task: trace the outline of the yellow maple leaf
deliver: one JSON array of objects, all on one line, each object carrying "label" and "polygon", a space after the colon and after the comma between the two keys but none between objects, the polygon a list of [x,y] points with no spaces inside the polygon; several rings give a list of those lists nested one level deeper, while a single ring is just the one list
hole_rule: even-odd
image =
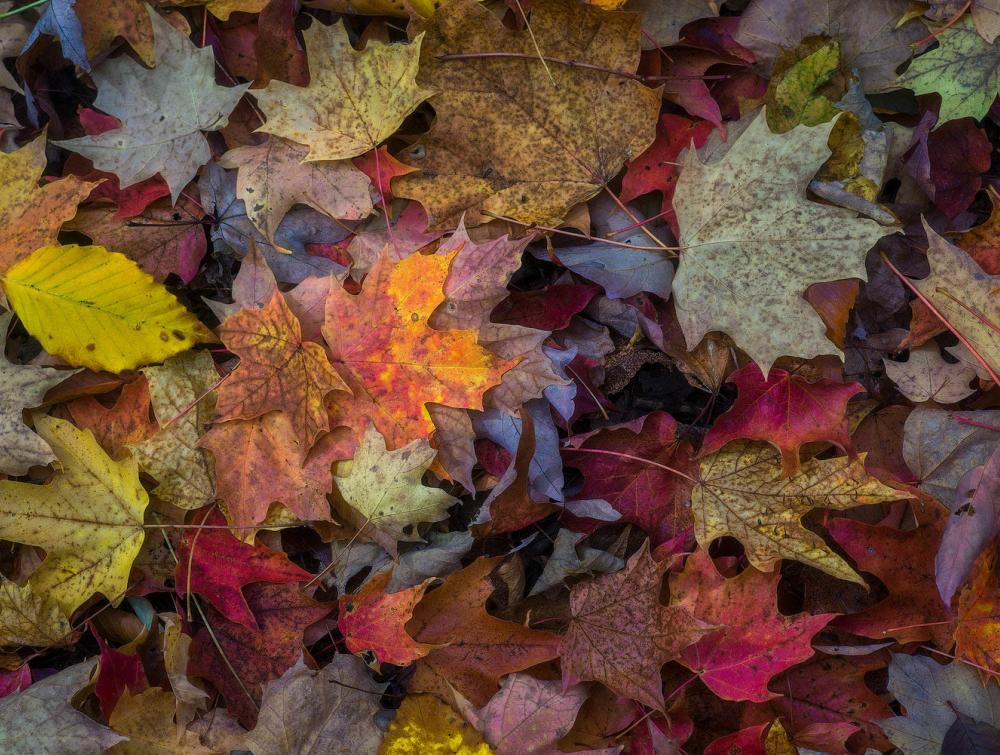
[{"label": "yellow maple leaf", "polygon": [[213,334],[178,302],[176,298],[124,255],[110,252],[101,246],[61,245],[40,248],[8,270],[1,280],[9,302],[27,329],[49,353],[57,355],[75,366],[119,372],[162,360],[188,349],[196,343],[215,341]]},{"label": "yellow maple leaf", "polygon": [[397,541],[421,541],[414,528],[418,523],[438,521],[446,516],[447,509],[457,500],[442,490],[424,486],[421,479],[436,454],[426,439],[416,440],[394,451],[387,451],[384,437],[374,428],[369,425],[351,462],[339,462],[335,468],[336,489],[346,505],[337,509],[350,523],[389,552],[395,555]]},{"label": "yellow maple leaf", "polygon": [[393,449],[417,438],[426,438],[434,427],[425,405],[429,403],[481,409],[483,392],[501,382],[502,373],[515,366],[517,360],[503,360],[480,347],[475,330],[434,330],[427,321],[444,299],[443,287],[457,250],[448,254],[428,255],[415,254],[393,264],[385,253],[368,273],[360,295],[352,295],[340,286],[330,288],[323,334],[329,346],[333,364],[354,392],[354,398],[338,398],[335,408],[341,423],[354,428],[359,435],[371,420]]},{"label": "yellow maple leaf", "polygon": [[30,583],[20,587],[12,581],[0,578],[0,645],[8,646],[19,645],[46,647],[63,643],[68,640],[72,630],[65,614],[46,595],[35,593]]},{"label": "yellow maple leaf", "polygon": [[4,230],[3,244],[0,248],[0,272],[39,248],[56,242],[56,236],[63,222],[73,218],[78,203],[86,198],[97,183],[84,182],[74,176],[39,186],[39,182],[46,165],[45,154],[46,139],[43,134],[17,151],[0,154],[0,185],[4,186],[0,198],[0,225]]},{"label": "yellow maple leaf", "polygon": [[493,752],[478,732],[450,706],[430,694],[410,694],[405,697],[380,746],[379,755],[423,755],[428,752],[437,755],[489,755]]},{"label": "yellow maple leaf", "polygon": [[309,59],[310,85],[301,87],[273,79],[266,89],[253,92],[267,119],[258,130],[284,137],[311,147],[305,160],[336,160],[354,157],[374,148],[398,129],[404,118],[434,91],[417,85],[416,80],[421,41],[419,36],[410,44],[386,44],[371,40],[363,51],[353,50],[342,20],[329,27],[317,22],[303,33]]},{"label": "yellow maple leaf", "polygon": [[61,467],[49,483],[42,485],[0,480],[0,538],[45,548],[47,556],[28,580],[35,591],[50,598],[68,615],[95,593],[101,593],[115,604],[120,601],[126,589],[130,568],[144,541],[143,515],[150,499],[139,481],[137,462],[132,457],[115,462],[102,450],[90,431],[81,431],[69,422],[45,416],[35,419],[36,429],[53,450]]},{"label": "yellow maple leaf", "polygon": [[715,538],[731,535],[741,541],[751,564],[763,571],[771,571],[779,559],[791,559],[810,565],[836,577],[864,585],[864,580],[814,533],[804,527],[800,519],[813,508],[843,510],[862,505],[912,498],[911,494],[888,487],[867,473],[864,467],[864,455],[805,461],[792,477],[785,476],[778,451],[768,443],[736,441],[701,461],[699,479],[691,497],[697,542],[706,549]]}]

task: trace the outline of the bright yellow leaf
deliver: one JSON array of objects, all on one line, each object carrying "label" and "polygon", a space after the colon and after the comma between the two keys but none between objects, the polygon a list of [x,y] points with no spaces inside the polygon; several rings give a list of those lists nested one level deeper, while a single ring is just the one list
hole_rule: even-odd
[{"label": "bright yellow leaf", "polygon": [[258,129],[311,147],[306,160],[336,160],[354,157],[374,148],[398,129],[405,117],[434,91],[417,85],[416,81],[422,34],[410,44],[369,42],[363,51],[353,50],[342,21],[330,26],[316,22],[303,33],[310,63],[310,85],[301,87],[273,79],[266,89],[253,93],[268,120]]},{"label": "bright yellow leaf", "polygon": [[50,483],[39,485],[6,480],[0,482],[0,539],[37,546],[46,549],[46,559],[30,576],[29,582],[37,593],[49,597],[68,615],[95,593],[100,593],[117,604],[126,590],[130,568],[144,540],[143,515],[150,499],[139,481],[137,462],[131,457],[115,462],[102,450],[90,431],[82,431],[65,421],[45,416],[35,419],[36,430],[55,452],[59,468]]},{"label": "bright yellow leaf", "polygon": [[381,743],[378,755],[483,755],[491,755],[492,751],[475,729],[470,725],[451,707],[432,695],[424,694],[411,694],[405,698]]},{"label": "bright yellow leaf", "polygon": [[198,343],[215,341],[214,336],[161,285],[125,256],[98,246],[63,245],[43,247],[10,268],[3,278],[3,286],[12,307],[28,330],[49,353],[59,356],[74,366],[118,372],[161,361]]}]

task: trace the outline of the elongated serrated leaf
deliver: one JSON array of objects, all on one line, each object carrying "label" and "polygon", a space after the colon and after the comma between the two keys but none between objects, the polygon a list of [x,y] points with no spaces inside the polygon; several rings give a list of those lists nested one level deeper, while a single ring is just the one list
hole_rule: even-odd
[{"label": "elongated serrated leaf", "polygon": [[124,255],[111,252],[99,246],[64,245],[43,247],[9,269],[3,279],[3,286],[11,305],[30,334],[36,337],[45,349],[75,366],[118,372],[161,361],[198,343],[214,341],[214,336],[165,289]]}]

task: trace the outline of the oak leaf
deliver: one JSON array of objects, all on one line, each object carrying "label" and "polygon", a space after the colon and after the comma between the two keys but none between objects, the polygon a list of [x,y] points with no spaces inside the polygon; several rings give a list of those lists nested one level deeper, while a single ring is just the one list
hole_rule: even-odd
[{"label": "oak leaf", "polygon": [[[678,317],[689,349],[693,349],[709,331],[725,331],[767,374],[776,358],[784,355],[807,357],[840,352],[825,337],[825,326],[802,296],[812,283],[853,277],[866,279],[865,254],[889,229],[843,208],[817,204],[806,199],[806,186],[830,153],[826,142],[834,123],[812,127],[798,126],[782,136],[771,133],[761,112],[719,161],[703,164],[693,149],[688,152],[676,189],[674,207],[680,228],[681,258],[673,288]],[[767,256],[756,252],[767,247]]]},{"label": "oak leaf", "polygon": [[342,20],[328,27],[316,20],[303,34],[309,59],[310,83],[304,88],[273,79],[264,90],[255,91],[254,95],[267,119],[259,130],[309,146],[307,160],[339,160],[354,157],[375,148],[398,129],[402,122],[433,91],[418,84],[416,80],[421,44],[419,35],[411,44],[387,44],[371,39],[363,51],[353,50]]},{"label": "oak leaf", "polygon": [[182,354],[165,361],[163,365],[145,368],[143,372],[148,382],[153,411],[160,425],[159,431],[149,437],[130,444],[128,448],[139,462],[141,468],[159,483],[153,490],[157,497],[183,509],[196,509],[212,501],[214,491],[212,462],[198,445],[199,440],[212,415],[216,397],[210,392],[219,379],[211,355],[204,351]]},{"label": "oak leaf", "polygon": [[[421,480],[436,453],[427,440],[415,440],[396,450],[387,450],[385,439],[373,426],[368,426],[352,461],[339,463],[336,470],[335,487],[345,505],[340,508],[346,519],[361,533],[371,537],[390,553],[395,554],[398,541],[420,541],[420,535],[415,530],[418,523],[438,521],[446,516],[448,510],[457,500],[443,490],[424,486]],[[374,534],[365,532],[369,524],[375,530]]]},{"label": "oak leaf", "polygon": [[351,458],[354,443],[343,427],[322,438],[312,450],[308,449],[303,439],[295,433],[290,418],[282,412],[269,412],[251,420],[240,420],[215,424],[200,440],[201,446],[211,451],[215,459],[217,497],[224,502],[228,520],[235,526],[250,527],[265,520],[271,504],[280,503],[302,521],[324,521],[330,519],[330,507],[327,497],[333,488],[331,466],[333,461]]},{"label": "oak leaf", "polygon": [[[326,753],[341,752],[372,753],[377,751],[382,733],[373,719],[380,710],[379,700],[386,686],[372,681],[363,663],[352,655],[337,654],[330,663],[317,671],[307,668],[301,659],[265,687],[256,727],[246,735],[247,746],[254,755],[271,755],[275,753]],[[404,697],[404,708],[412,696]]]},{"label": "oak leaf", "polygon": [[715,538],[730,535],[743,542],[749,562],[761,571],[771,571],[781,558],[797,560],[844,580],[865,584],[862,578],[815,534],[803,526],[801,518],[813,508],[844,510],[862,505],[912,498],[911,494],[888,487],[864,471],[864,455],[851,459],[844,457],[806,461],[792,477],[785,476],[776,450],[767,444],[736,441],[702,460],[698,482],[691,495],[697,542],[706,549]]},{"label": "oak leaf", "polygon": [[812,383],[801,376],[779,369],[772,369],[766,378],[755,364],[750,364],[732,373],[726,380],[737,386],[738,394],[733,406],[717,419],[705,437],[701,450],[702,456],[715,452],[732,440],[743,439],[766,441],[781,451],[782,465],[789,474],[800,467],[799,450],[802,445],[814,441],[830,441],[846,452],[852,451],[846,407],[851,397],[865,390],[859,383],[842,384],[825,378]]},{"label": "oak leaf", "polygon": [[355,399],[337,399],[334,409],[345,416],[337,422],[350,426],[360,435],[369,419],[386,439],[388,445],[394,449],[414,439],[427,437],[434,428],[425,405],[432,402],[460,408],[482,408],[482,395],[500,382],[503,374],[517,363],[496,357],[481,346],[473,330],[434,330],[427,321],[445,298],[443,289],[457,251],[441,255],[413,255],[393,264],[385,253],[369,271],[359,295],[349,294],[342,286],[332,286],[326,306],[326,319],[323,331],[334,365],[353,390]]},{"label": "oak leaf", "polygon": [[491,212],[523,222],[557,226],[571,206],[595,196],[629,160],[643,152],[653,141],[661,96],[632,77],[639,60],[641,24],[638,14],[610,12],[568,0],[546,0],[532,5],[530,30],[513,32],[475,0],[449,0],[428,20],[413,23],[414,30],[425,34],[418,83],[441,90],[429,100],[437,115],[431,131],[401,155],[402,160],[420,168],[422,172],[395,179],[394,194],[417,200],[426,208],[433,227],[454,227],[465,212],[465,222],[475,226],[489,221]]},{"label": "oak leaf", "polygon": [[0,750],[7,752],[72,753],[82,755],[102,755],[107,749],[126,739],[70,705],[71,698],[87,684],[95,664],[92,659],[69,667],[0,700]]},{"label": "oak leaf", "polygon": [[[182,597],[190,591],[202,595],[229,620],[256,630],[258,625],[242,593],[242,588],[254,582],[283,583],[305,582],[312,578],[310,574],[290,562],[285,554],[271,549],[259,543],[249,544],[242,542],[226,529],[184,530],[177,547],[177,565],[174,578],[177,594]],[[224,518],[217,513],[197,521],[215,527],[225,524]]]},{"label": "oak leaf", "polygon": [[3,344],[9,331],[11,315],[0,315],[0,362],[0,473],[17,476],[25,474],[31,466],[48,464],[56,458],[47,444],[24,423],[22,418],[23,410],[41,404],[47,391],[72,375],[76,371],[60,371],[39,366],[14,364],[8,361],[4,353]]},{"label": "oak leaf", "polygon": [[391,569],[372,576],[357,592],[340,597],[338,625],[348,650],[353,653],[372,652],[378,662],[399,665],[407,665],[426,655],[435,647],[416,642],[405,632],[405,624],[412,616],[413,610],[433,580],[429,578],[417,586],[390,593],[386,591],[391,575]]},{"label": "oak leaf", "polygon": [[170,187],[172,203],[176,203],[184,187],[211,156],[208,142],[202,131],[219,130],[227,125],[229,115],[250,84],[244,84],[229,88],[215,85],[215,60],[211,45],[197,49],[186,35],[172,26],[155,11],[147,6],[155,35],[155,68],[147,69],[127,56],[109,58],[91,73],[98,91],[95,107],[120,119],[122,126],[111,131],[57,142],[61,146],[91,159],[96,168],[117,174],[123,188],[160,173]]},{"label": "oak leaf", "polygon": [[278,678],[301,658],[303,633],[306,628],[328,614],[333,606],[318,603],[301,592],[297,585],[256,583],[244,587],[244,595],[260,629],[251,629],[241,624],[229,621],[209,605],[204,608],[209,625],[213,628],[214,636],[205,628],[199,629],[192,642],[188,670],[189,674],[208,679],[222,694],[230,711],[247,728],[253,728],[261,700],[262,686],[267,682]]},{"label": "oak leaf", "polygon": [[934,37],[939,46],[915,58],[908,68],[899,78],[898,83],[920,94],[936,93],[941,96],[939,122],[968,117],[978,120],[983,118],[1000,91],[1000,48],[983,40],[975,29],[972,21],[967,17],[936,32]]},{"label": "oak leaf", "polygon": [[660,603],[660,592],[666,564],[653,561],[647,542],[627,561],[624,571],[603,576],[574,586],[570,596],[571,620],[559,646],[564,690],[581,681],[599,681],[613,691],[657,710],[664,709],[661,668],[667,661],[675,660],[683,649],[714,628],[694,618],[686,608]]},{"label": "oak leaf", "polygon": [[174,296],[126,257],[97,246],[74,245],[42,247],[7,270],[2,280],[9,302],[27,329],[49,353],[59,356],[71,364],[92,369],[120,372],[165,359],[198,343],[215,340],[210,331],[179,303]]},{"label": "oak leaf", "polygon": [[487,612],[486,603],[494,589],[488,577],[500,563],[501,558],[479,558],[467,567],[448,576],[441,586],[424,596],[407,625],[409,634],[419,642],[442,645],[418,661],[412,682],[414,691],[431,691],[450,699],[449,685],[476,705],[485,705],[495,693],[500,679],[507,674],[523,670],[557,657],[559,636],[494,617]]},{"label": "oak leaf", "polygon": [[14,582],[5,578],[0,580],[0,646],[14,646],[18,645],[47,647],[64,643],[70,639],[72,631],[67,615],[44,594],[35,593],[30,583],[20,587]]},{"label": "oak leaf", "polygon": [[777,674],[813,656],[811,639],[835,617],[833,613],[784,615],[777,609],[777,590],[780,574],[763,574],[750,567],[734,578],[725,578],[718,572],[706,550],[699,550],[688,558],[683,572],[670,577],[672,604],[685,609],[702,621],[722,627],[701,639],[681,652],[680,661],[697,674],[706,686],[722,699],[762,702],[778,696],[768,690],[768,682]]},{"label": "oak leaf", "polygon": [[315,160],[306,163],[307,148],[273,135],[264,144],[243,146],[230,150],[217,161],[223,168],[238,169],[236,189],[238,198],[245,202],[248,217],[272,245],[277,230],[286,213],[296,204],[304,204],[335,219],[354,220],[367,216],[372,210],[369,179],[348,161]]},{"label": "oak leaf", "polygon": [[74,176],[40,186],[38,185],[46,166],[45,152],[46,140],[43,134],[16,151],[0,153],[0,181],[4,188],[0,202],[0,227],[4,227],[4,243],[0,255],[0,273],[35,250],[56,243],[57,234],[62,224],[72,218],[79,203],[86,198],[97,183],[85,182]]},{"label": "oak leaf", "polygon": [[43,547],[47,557],[28,579],[34,589],[50,598],[68,615],[95,593],[100,593],[116,605],[124,596],[131,566],[144,540],[143,514],[150,500],[139,482],[137,462],[130,458],[114,462],[101,449],[91,433],[79,430],[68,422],[49,417],[40,417],[35,421],[39,434],[52,448],[61,467],[50,483],[39,485],[9,481],[0,481],[0,538]]},{"label": "oak leaf", "polygon": [[331,366],[326,354],[319,344],[303,341],[300,323],[289,308],[282,294],[276,290],[263,309],[246,308],[228,317],[219,328],[219,335],[227,348],[240,357],[240,364],[220,388],[216,410],[219,419],[252,419],[273,410],[283,411],[291,419],[294,433],[302,438],[306,446],[311,446],[318,435],[329,429],[329,422],[323,402],[328,393],[336,390],[345,391],[347,387]]}]

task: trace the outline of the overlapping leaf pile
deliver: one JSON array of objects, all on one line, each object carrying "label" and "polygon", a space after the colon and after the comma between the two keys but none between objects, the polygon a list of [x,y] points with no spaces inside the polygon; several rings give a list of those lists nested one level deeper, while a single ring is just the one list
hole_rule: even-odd
[{"label": "overlapping leaf pile", "polygon": [[998,753],[1000,748],[1000,177],[991,167],[1000,135],[1000,3],[877,0],[558,0],[46,0],[0,3],[0,273],[4,345],[0,369],[0,752],[500,753]]}]

